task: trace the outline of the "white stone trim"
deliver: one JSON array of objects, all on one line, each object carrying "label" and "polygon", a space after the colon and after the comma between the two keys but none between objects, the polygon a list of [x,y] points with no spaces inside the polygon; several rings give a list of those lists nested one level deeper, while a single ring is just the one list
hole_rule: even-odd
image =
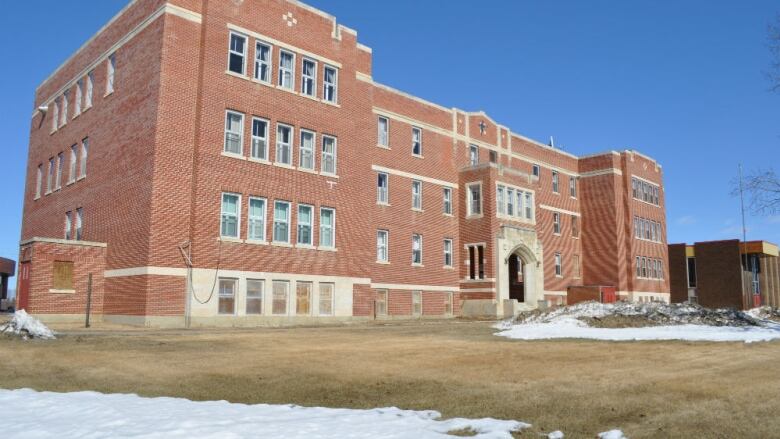
[{"label": "white stone trim", "polygon": [[[661,184],[657,182],[654,182],[650,180],[643,178],[634,174],[631,174],[631,178],[634,178],[640,181],[642,181],[652,185],[660,189],[661,188]],[[652,203],[648,203],[654,206],[656,206],[656,205]]]},{"label": "white stone trim", "polygon": [[364,51],[368,53],[372,53],[372,48],[360,43],[358,43],[356,44],[358,49]]},{"label": "white stone trim", "polygon": [[494,293],[496,292],[496,288],[475,288],[471,289],[461,288],[458,292],[465,293],[477,293],[490,292]]},{"label": "white stone trim", "polygon": [[[96,68],[107,59],[110,54],[114,53],[161,16],[168,13],[199,24],[202,22],[201,14],[176,6],[167,3],[163,5],[141,22],[104,52],[66,84],[47,98],[42,101],[41,105],[46,106],[50,104],[53,99],[63,94],[65,90],[73,87],[78,79],[82,78],[90,71]],[[139,0],[133,0],[66,60],[35,89],[38,90],[50,80],[100,34],[105,30],[114,22],[129,8]],[[33,113],[34,117],[38,110]]]},{"label": "white stone trim", "polygon": [[136,267],[120,269],[107,270],[103,273],[105,278],[112,278],[125,277],[149,275],[167,276],[186,277],[187,273],[187,268],[165,267],[142,266],[140,267]]},{"label": "white stone trim", "polygon": [[583,178],[605,175],[615,174],[618,175],[623,175],[623,173],[620,169],[614,168],[608,168],[606,169],[598,170],[585,172],[580,174],[580,177]]},{"label": "white stone trim", "polygon": [[441,186],[457,189],[459,184],[419,175],[410,173],[403,171],[392,169],[377,165],[372,165],[371,169],[374,171],[386,173],[424,182],[434,184]]},{"label": "white stone trim", "polygon": [[100,247],[104,248],[108,246],[106,243],[86,241],[70,240],[52,238],[38,237],[34,237],[29,239],[21,241],[19,245],[22,246],[32,243],[37,242],[50,243],[68,245],[79,246],[96,247]]},{"label": "white stone trim", "polygon": [[[342,64],[323,56],[315,54],[304,49],[286,43],[260,33],[252,31],[237,25],[228,22],[227,28],[232,31],[238,32],[248,36],[287,50],[292,51],[300,55],[312,58],[338,68],[342,69]],[[297,56],[295,62],[298,61]]]},{"label": "white stone trim", "polygon": [[370,283],[370,287],[373,289],[403,290],[411,290],[434,291],[454,292],[459,291],[459,286],[441,286],[423,285],[401,284]]},{"label": "white stone trim", "polygon": [[580,217],[581,215],[580,213],[563,209],[543,204],[538,205],[542,209],[565,214]]}]

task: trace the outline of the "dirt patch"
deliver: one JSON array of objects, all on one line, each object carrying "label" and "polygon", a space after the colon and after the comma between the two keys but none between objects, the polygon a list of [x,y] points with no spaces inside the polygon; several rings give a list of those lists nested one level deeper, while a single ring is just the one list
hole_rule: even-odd
[{"label": "dirt patch", "polygon": [[135,393],[145,396],[173,396],[199,400],[227,400],[232,402],[356,408],[394,407],[438,410],[446,417],[517,419],[534,425],[516,437],[534,439],[558,429],[569,438],[593,438],[596,433],[620,427],[630,438],[689,437],[725,438],[738,437],[775,437],[780,429],[780,398],[780,381],[777,376],[780,343],[707,343],[661,342],[611,343],[569,340],[524,342],[496,337],[490,323],[452,322],[438,324],[366,325],[327,328],[104,332],[96,334],[86,331],[60,333],[54,341],[0,339],[0,387],[60,391],[91,390],[114,393]]},{"label": "dirt patch", "polygon": [[601,317],[582,317],[578,319],[588,324],[588,326],[598,328],[637,328],[661,325],[645,316],[634,315],[636,316],[626,315],[608,315]]}]

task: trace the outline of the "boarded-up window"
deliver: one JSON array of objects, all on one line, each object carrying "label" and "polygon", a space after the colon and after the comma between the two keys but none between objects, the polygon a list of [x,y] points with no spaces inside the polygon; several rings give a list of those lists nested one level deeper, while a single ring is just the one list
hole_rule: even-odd
[{"label": "boarded-up window", "polygon": [[53,281],[52,288],[58,290],[73,290],[73,262],[69,261],[53,261]]},{"label": "boarded-up window", "polygon": [[388,294],[387,290],[378,290],[376,294],[375,309],[376,316],[387,316],[387,302]]},{"label": "boarded-up window", "polygon": [[263,295],[264,287],[264,280],[259,280],[247,279],[246,302],[246,314],[262,314]]},{"label": "boarded-up window", "polygon": [[412,291],[412,316],[418,317],[422,315],[422,291]]},{"label": "boarded-up window", "polygon": [[273,294],[272,313],[275,315],[283,315],[287,314],[287,304],[289,287],[289,283],[285,281],[273,281]]},{"label": "boarded-up window", "polygon": [[311,300],[312,286],[312,282],[296,282],[296,315],[310,315],[311,305],[310,307]]},{"label": "boarded-up window", "polygon": [[333,309],[335,285],[332,283],[319,283],[319,315],[326,316],[333,315]]}]

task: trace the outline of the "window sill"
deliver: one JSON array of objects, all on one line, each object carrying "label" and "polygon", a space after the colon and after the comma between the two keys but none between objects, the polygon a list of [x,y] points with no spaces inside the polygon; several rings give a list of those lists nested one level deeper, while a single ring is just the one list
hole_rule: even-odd
[{"label": "window sill", "polygon": [[563,235],[560,233],[555,233],[554,231],[553,235],[556,236],[558,236],[559,237]]},{"label": "window sill", "polygon": [[337,250],[337,248],[333,247],[325,247],[321,246],[316,248],[319,251],[336,252]]},{"label": "window sill", "polygon": [[86,175],[81,175],[83,176],[79,176],[76,180],[77,182],[85,179],[86,177]]},{"label": "window sill", "polygon": [[246,160],[250,162],[267,165],[271,165],[271,162],[267,160],[263,159],[254,158],[252,157],[248,157]]},{"label": "window sill", "polygon": [[561,192],[557,192],[553,191],[552,194],[558,196],[562,195],[559,193]]},{"label": "window sill", "polygon": [[341,106],[339,103],[335,102],[328,101],[324,99],[320,100],[321,103],[338,108],[341,108]]},{"label": "window sill", "polygon": [[466,216],[466,219],[479,219],[483,218],[483,214],[471,214]]},{"label": "window sill", "polygon": [[422,155],[412,153],[411,156],[417,158],[422,159],[425,157]]},{"label": "window sill", "polygon": [[48,196],[48,195],[52,194],[52,191],[48,191],[46,192],[45,192],[44,196]]},{"label": "window sill", "polygon": [[375,263],[383,265],[390,265],[390,262],[388,261],[381,261],[377,260],[376,262],[375,260]]},{"label": "window sill", "polygon": [[230,70],[226,70],[225,72],[227,75],[242,79],[248,80],[252,80],[245,74],[242,74],[234,72]]},{"label": "window sill", "polygon": [[271,243],[272,246],[280,247],[293,248],[293,245],[287,242],[283,242],[273,241]]},{"label": "window sill", "polygon": [[229,237],[220,236],[217,240],[223,242],[238,243],[242,243],[245,241],[239,238]]},{"label": "window sill", "polygon": [[106,92],[106,93],[103,97],[105,98],[110,96],[113,95],[115,90],[113,90]]},{"label": "window sill", "polygon": [[264,81],[257,78],[252,77],[252,78],[245,76],[240,76],[228,70],[227,72],[228,74],[232,74],[236,76],[244,79],[248,79],[252,82],[261,85],[266,86],[274,89],[274,85],[269,81]]},{"label": "window sill", "polygon": [[311,100],[315,102],[319,102],[320,100],[320,99],[316,97],[316,89],[314,95],[309,95],[302,92],[298,92],[299,96]]},{"label": "window sill", "polygon": [[221,156],[238,159],[241,160],[246,160],[246,158],[242,154],[236,153],[227,152],[223,150],[221,153]]},{"label": "window sill", "polygon": [[384,202],[379,202],[379,200],[376,204],[379,206],[386,207],[391,207],[391,204]]},{"label": "window sill", "polygon": [[273,165],[274,166],[287,169],[295,170],[297,168],[294,166],[289,164],[278,162],[274,162]]},{"label": "window sill", "polygon": [[290,88],[279,85],[276,85],[275,88],[282,91],[288,92],[295,95],[300,95],[294,88]]},{"label": "window sill", "polygon": [[376,146],[379,148],[387,150],[391,150],[391,148],[387,145],[377,144]]},{"label": "window sill", "polygon": [[454,215],[451,213],[445,213],[447,212],[443,213],[443,216],[447,217],[454,218]]},{"label": "window sill", "polygon": [[36,201],[40,199],[42,197],[40,196],[36,196],[35,198],[34,196],[34,201]]},{"label": "window sill", "polygon": [[262,240],[250,239],[246,239],[244,242],[244,243],[254,245],[267,245],[269,244],[268,241]]},{"label": "window sill", "polygon": [[322,171],[318,173],[325,177],[330,178],[334,178],[338,179],[340,177],[336,174]]},{"label": "window sill", "polygon": [[454,270],[454,266],[446,266],[446,265],[442,267],[443,269],[450,270]]},{"label": "window sill", "polygon": [[414,267],[424,268],[424,265],[420,263],[412,263],[411,266]]},{"label": "window sill", "polygon": [[75,180],[70,180],[66,182],[66,186],[69,186],[75,183],[77,181]]},{"label": "window sill", "polygon": [[303,244],[299,243],[294,247],[301,249],[316,250],[316,248],[314,245],[310,244]]},{"label": "window sill", "polygon": [[317,171],[313,169],[305,168],[299,166],[297,169],[302,172],[303,172],[316,175],[319,173]]},{"label": "window sill", "polygon": [[415,207],[411,208],[411,211],[420,213],[424,213],[424,210],[419,208],[413,208]]},{"label": "window sill", "polygon": [[76,293],[75,289],[49,289],[49,293],[58,294],[74,294]]}]

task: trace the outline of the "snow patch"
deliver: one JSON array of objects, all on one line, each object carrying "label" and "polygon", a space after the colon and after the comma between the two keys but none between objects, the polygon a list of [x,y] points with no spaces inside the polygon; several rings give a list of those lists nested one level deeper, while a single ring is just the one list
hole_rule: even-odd
[{"label": "snow patch", "polygon": [[8,322],[0,326],[0,333],[12,333],[20,336],[25,339],[30,338],[55,339],[55,333],[51,330],[39,320],[27,314],[25,310],[19,310],[14,313],[13,318]]},{"label": "snow patch", "polygon": [[0,390],[0,402],[6,418],[14,420],[3,426],[3,437],[8,439],[33,437],[42,438],[76,437],[105,438],[239,438],[280,437],[288,439],[364,438],[399,439],[413,437],[417,439],[452,438],[449,431],[472,430],[478,439],[512,439],[511,433],[530,427],[527,423],[488,418],[478,419],[455,418],[442,421],[440,412],[404,410],[392,407],[365,410],[304,407],[294,405],[238,404],[221,401],[198,402],[177,398],[144,398],[134,395],[87,392],[65,393],[39,392],[28,389]]},{"label": "snow patch", "polygon": [[599,439],[628,439],[623,433],[621,430],[612,430],[605,432],[599,433],[598,436]]},{"label": "snow patch", "polygon": [[564,437],[564,433],[559,430],[558,430],[548,434],[548,439],[563,439]]}]

